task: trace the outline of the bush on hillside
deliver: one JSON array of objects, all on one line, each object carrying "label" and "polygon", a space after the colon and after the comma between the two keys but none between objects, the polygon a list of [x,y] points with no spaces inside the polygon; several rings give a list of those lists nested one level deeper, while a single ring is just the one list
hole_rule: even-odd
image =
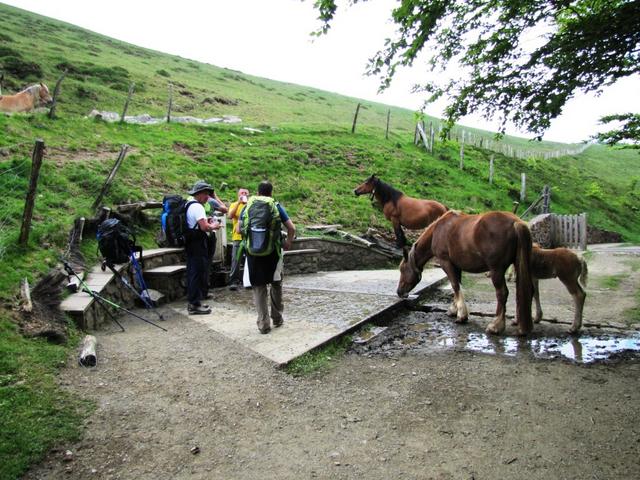
[{"label": "bush on hillside", "polygon": [[12,42],[13,40],[13,38],[6,34],[2,33],[0,33],[0,41],[8,42]]},{"label": "bush on hillside", "polygon": [[2,66],[3,70],[21,79],[26,79],[32,77],[39,79],[41,78],[43,74],[40,65],[34,62],[28,62],[14,56],[10,56],[2,58]]},{"label": "bush on hillside", "polygon": [[164,77],[169,77],[171,76],[169,72],[163,69],[161,69],[156,71],[157,74]]},{"label": "bush on hillside", "polygon": [[0,57],[6,57],[10,56],[18,58],[21,58],[22,56],[19,52],[9,47],[4,46],[0,46]]}]

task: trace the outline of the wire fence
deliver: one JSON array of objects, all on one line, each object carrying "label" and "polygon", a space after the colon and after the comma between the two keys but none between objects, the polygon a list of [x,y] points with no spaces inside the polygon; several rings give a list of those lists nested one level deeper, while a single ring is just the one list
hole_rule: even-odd
[{"label": "wire fence", "polygon": [[0,205],[0,262],[4,258],[10,243],[16,239],[20,226],[21,219],[31,166],[30,147],[34,142],[23,142],[15,145],[0,146],[3,155],[8,155],[8,159],[0,162],[0,194],[4,200]]}]

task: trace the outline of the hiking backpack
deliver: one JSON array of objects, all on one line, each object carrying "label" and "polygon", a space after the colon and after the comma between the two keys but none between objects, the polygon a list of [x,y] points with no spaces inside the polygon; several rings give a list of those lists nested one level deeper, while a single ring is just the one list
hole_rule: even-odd
[{"label": "hiking backpack", "polygon": [[178,195],[166,195],[163,199],[163,212],[161,218],[163,236],[167,246],[174,247],[184,247],[186,243],[186,237],[188,230],[186,216],[188,207],[197,201],[189,201]]},{"label": "hiking backpack", "polygon": [[111,265],[124,263],[128,262],[131,254],[135,251],[141,251],[141,248],[135,245],[136,241],[134,234],[126,225],[116,218],[110,218],[102,222],[98,227],[96,236],[98,244],[98,248],[106,263]]},{"label": "hiking backpack", "polygon": [[279,212],[275,201],[272,197],[262,196],[253,196],[249,200],[242,213],[242,231],[246,253],[255,256],[266,256],[272,253],[274,249],[279,248],[281,241],[281,221]]}]

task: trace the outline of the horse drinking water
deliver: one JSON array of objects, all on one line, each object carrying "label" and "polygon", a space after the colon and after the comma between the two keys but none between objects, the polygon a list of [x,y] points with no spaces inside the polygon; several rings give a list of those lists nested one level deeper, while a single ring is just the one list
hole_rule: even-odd
[{"label": "horse drinking water", "polygon": [[45,84],[41,83],[39,84],[35,84],[14,95],[6,95],[0,96],[0,111],[12,113],[19,112],[29,112],[41,105],[48,106],[53,100],[50,94],[48,88]]},{"label": "horse drinking water", "polygon": [[489,212],[478,215],[469,215],[454,211],[448,211],[425,230],[410,250],[404,248],[404,257],[400,265],[400,278],[396,294],[404,298],[419,283],[424,266],[430,258],[436,257],[448,277],[454,292],[454,298],[448,312],[449,316],[457,316],[457,322],[462,323],[468,321],[468,312],[460,287],[462,271],[477,273],[489,271],[496,292],[497,304],[496,317],[486,328],[487,333],[500,334],[505,330],[505,319],[508,291],[504,276],[507,269],[511,264],[515,264],[517,273],[516,290],[516,315],[520,335],[526,335],[532,330],[531,305],[533,291],[530,267],[532,244],[531,235],[526,223],[513,214],[506,212]]},{"label": "horse drinking water", "polygon": [[408,196],[376,177],[376,175],[372,175],[354,189],[354,194],[358,196],[366,194],[371,194],[371,199],[375,198],[381,207],[386,218],[392,222],[398,247],[403,248],[406,244],[406,238],[401,226],[410,229],[423,229],[447,211],[447,207],[436,201],[419,199]]}]

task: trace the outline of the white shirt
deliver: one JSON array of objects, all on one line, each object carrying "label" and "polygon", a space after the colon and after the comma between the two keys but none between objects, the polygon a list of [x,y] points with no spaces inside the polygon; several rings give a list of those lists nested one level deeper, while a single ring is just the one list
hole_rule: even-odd
[{"label": "white shirt", "polygon": [[192,204],[188,207],[186,215],[187,225],[189,229],[194,229],[196,225],[200,219],[206,219],[206,215],[205,210],[203,205],[198,202]]}]

